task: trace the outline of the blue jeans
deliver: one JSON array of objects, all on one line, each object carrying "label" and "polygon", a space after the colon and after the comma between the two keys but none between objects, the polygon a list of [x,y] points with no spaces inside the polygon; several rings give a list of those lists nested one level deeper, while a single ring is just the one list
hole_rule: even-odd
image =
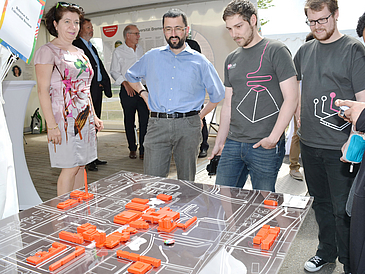
[{"label": "blue jeans", "polygon": [[283,139],[278,142],[276,148],[270,149],[264,149],[263,147],[253,148],[254,143],[243,143],[227,139],[217,169],[216,184],[242,188],[246,182],[248,174],[250,173],[253,189],[266,190],[275,192],[275,185],[278,173],[285,155],[285,140]]}]

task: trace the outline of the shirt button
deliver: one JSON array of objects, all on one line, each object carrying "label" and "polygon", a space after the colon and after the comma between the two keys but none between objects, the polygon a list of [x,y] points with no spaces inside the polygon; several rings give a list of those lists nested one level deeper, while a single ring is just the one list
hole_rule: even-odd
[{"label": "shirt button", "polygon": [[172,91],[172,88],[171,89]]},{"label": "shirt button", "polygon": [[174,79],[174,77],[171,78]]},{"label": "shirt button", "polygon": [[167,110],[170,111],[170,109]]},{"label": "shirt button", "polygon": [[173,68],[175,69],[177,67],[174,66]]},{"label": "shirt button", "polygon": [[171,101],[171,99],[168,100]]}]

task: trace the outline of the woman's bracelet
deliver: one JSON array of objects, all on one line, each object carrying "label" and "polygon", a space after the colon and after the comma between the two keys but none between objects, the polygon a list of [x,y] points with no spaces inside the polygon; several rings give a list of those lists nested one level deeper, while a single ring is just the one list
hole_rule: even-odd
[{"label": "woman's bracelet", "polygon": [[52,128],[47,127],[47,130],[53,130],[58,128],[58,124],[56,122],[56,126]]}]

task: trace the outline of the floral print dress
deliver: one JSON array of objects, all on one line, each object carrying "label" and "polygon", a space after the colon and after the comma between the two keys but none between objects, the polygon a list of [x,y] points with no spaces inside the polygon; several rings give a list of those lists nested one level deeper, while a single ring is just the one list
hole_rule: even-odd
[{"label": "floral print dress", "polygon": [[57,124],[61,132],[62,140],[61,145],[54,145],[50,142],[48,145],[50,154],[51,166],[61,168],[70,168],[85,165],[89,163],[97,158],[96,143],[96,134],[94,120],[94,115],[91,104],[90,86],[93,75],[93,71],[90,63],[87,57],[80,48],[77,52],[69,52],[61,49],[51,43],[47,43],[38,49],[35,55],[34,64],[53,64],[53,69],[49,93],[51,100],[53,113]]}]

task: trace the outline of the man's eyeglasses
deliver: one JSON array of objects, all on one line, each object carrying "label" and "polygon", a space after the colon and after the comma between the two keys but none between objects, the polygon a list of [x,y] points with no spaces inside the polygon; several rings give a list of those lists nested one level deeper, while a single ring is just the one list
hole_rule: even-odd
[{"label": "man's eyeglasses", "polygon": [[71,7],[76,8],[82,11],[83,11],[83,8],[76,4],[65,2],[58,2],[56,6],[56,10],[59,6],[65,7],[63,8]]},{"label": "man's eyeglasses", "polygon": [[129,34],[133,34],[139,36],[140,34],[140,32],[128,32]]},{"label": "man's eyeglasses", "polygon": [[309,26],[315,26],[317,22],[319,24],[324,24],[328,23],[328,20],[333,13],[331,13],[328,17],[317,19],[319,20],[308,20],[307,18],[306,23]]},{"label": "man's eyeglasses", "polygon": [[174,31],[175,31],[175,33],[180,35],[181,34],[184,32],[187,27],[174,27],[176,28],[170,27],[165,27],[164,29],[165,33],[170,34]]}]

